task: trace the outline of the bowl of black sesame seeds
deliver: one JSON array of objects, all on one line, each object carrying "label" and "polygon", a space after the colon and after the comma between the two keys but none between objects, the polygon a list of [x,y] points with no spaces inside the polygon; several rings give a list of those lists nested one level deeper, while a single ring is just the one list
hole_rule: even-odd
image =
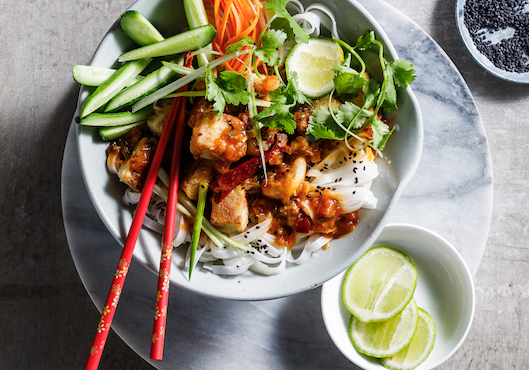
[{"label": "bowl of black sesame seeds", "polygon": [[522,83],[529,83],[529,0],[457,0],[456,9],[456,19],[460,35],[466,47],[474,58],[485,70],[502,79],[513,82]]}]

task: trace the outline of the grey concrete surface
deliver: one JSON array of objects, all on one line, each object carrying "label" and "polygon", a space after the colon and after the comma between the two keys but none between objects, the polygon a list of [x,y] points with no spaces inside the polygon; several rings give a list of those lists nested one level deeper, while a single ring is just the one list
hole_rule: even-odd
[{"label": "grey concrete surface", "polygon": [[[60,192],[60,171],[64,144],[76,102],[78,87],[71,77],[71,67],[76,64],[87,64],[100,39],[131,1],[63,0],[18,1],[2,0],[0,4],[0,37],[2,48],[0,55],[0,125],[2,140],[0,147],[0,349],[0,369],[72,369],[83,367],[99,314],[86,293],[70,257],[62,220]],[[493,218],[486,250],[475,280],[477,303],[474,324],[466,341],[457,353],[438,369],[527,369],[529,340],[528,336],[529,278],[528,274],[529,248],[526,243],[529,231],[526,208],[529,200],[527,185],[529,178],[528,144],[529,138],[527,108],[529,104],[529,86],[504,82],[484,72],[468,54],[457,34],[454,14],[455,0],[387,0],[427,31],[449,55],[461,72],[474,96],[486,129],[492,155],[495,187]],[[152,368],[112,333],[102,358],[101,369],[148,369]]]}]

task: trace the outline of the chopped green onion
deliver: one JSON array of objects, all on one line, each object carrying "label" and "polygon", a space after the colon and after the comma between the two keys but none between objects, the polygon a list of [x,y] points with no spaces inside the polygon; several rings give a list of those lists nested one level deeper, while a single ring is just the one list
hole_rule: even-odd
[{"label": "chopped green onion", "polygon": [[190,259],[189,274],[189,280],[191,279],[192,271],[194,266],[196,253],[201,232],[205,206],[207,195],[208,188],[208,184],[202,181],[199,186],[198,200],[197,205],[197,210],[194,223],[193,230],[191,249]]}]

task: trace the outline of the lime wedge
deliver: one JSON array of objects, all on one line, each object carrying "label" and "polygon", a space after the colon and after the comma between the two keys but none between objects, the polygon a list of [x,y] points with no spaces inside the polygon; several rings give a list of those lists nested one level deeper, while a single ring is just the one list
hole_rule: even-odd
[{"label": "lime wedge", "polygon": [[415,267],[408,256],[401,252],[386,246],[371,248],[350,268],[346,275],[343,287],[343,299],[348,310],[362,322],[372,322],[389,320],[403,310],[411,299],[416,286],[417,274]]},{"label": "lime wedge", "polygon": [[380,359],[383,365],[388,368],[394,370],[409,370],[414,369],[427,359],[433,348],[436,335],[435,325],[430,315],[424,310],[419,308],[419,317],[417,329],[409,345],[392,357]]},{"label": "lime wedge", "polygon": [[393,318],[387,321],[379,322],[364,323],[360,321],[354,316],[351,317],[349,332],[352,341],[356,349],[360,352],[369,356],[380,358],[393,356],[399,352],[410,343],[417,328],[418,322],[418,310],[414,299],[412,299],[402,312]]},{"label": "lime wedge", "polygon": [[316,38],[312,38],[306,43],[299,43],[292,49],[287,58],[286,63],[287,76],[291,76],[295,71],[297,75],[298,88],[307,96],[314,99],[322,97],[330,93],[334,86],[334,74],[333,67],[342,64],[344,60],[344,56],[343,51],[339,45],[330,39]]}]

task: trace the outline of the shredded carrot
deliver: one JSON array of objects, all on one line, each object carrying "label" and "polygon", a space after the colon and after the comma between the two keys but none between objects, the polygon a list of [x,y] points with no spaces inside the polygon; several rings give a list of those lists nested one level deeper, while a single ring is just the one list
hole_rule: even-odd
[{"label": "shredded carrot", "polygon": [[[225,55],[228,46],[237,42],[246,37],[251,37],[257,44],[260,33],[261,34],[266,23],[266,15],[260,0],[204,0],[208,21],[217,29],[217,34],[212,44],[214,50]],[[246,54],[237,59],[232,60],[224,64],[227,70],[236,71],[240,73],[246,73],[246,66],[249,62],[249,55]],[[266,68],[264,64],[257,60],[256,66],[262,71],[266,72]]]}]

